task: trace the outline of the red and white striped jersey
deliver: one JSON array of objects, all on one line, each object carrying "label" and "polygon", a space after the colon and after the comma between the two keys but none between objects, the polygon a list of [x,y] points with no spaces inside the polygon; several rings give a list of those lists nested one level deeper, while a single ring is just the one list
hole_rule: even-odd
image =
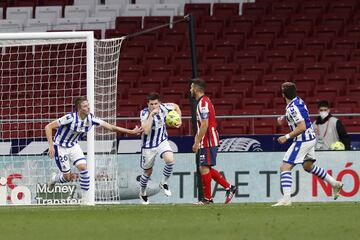
[{"label": "red and white striped jersey", "polygon": [[219,145],[219,137],[217,129],[217,125],[215,115],[215,110],[213,105],[211,101],[207,96],[203,95],[198,101],[197,108],[197,115],[198,133],[199,133],[201,122],[201,120],[206,119],[208,119],[208,128],[200,144],[201,144],[201,148],[204,148],[215,147]]}]

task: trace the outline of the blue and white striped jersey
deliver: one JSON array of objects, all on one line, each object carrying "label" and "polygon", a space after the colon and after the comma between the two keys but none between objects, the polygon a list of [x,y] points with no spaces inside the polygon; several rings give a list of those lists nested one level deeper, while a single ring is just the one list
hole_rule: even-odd
[{"label": "blue and white striped jersey", "polygon": [[[160,110],[158,114],[154,116],[152,125],[150,133],[147,136],[144,132],[142,135],[142,148],[154,148],[160,145],[160,143],[168,139],[168,135],[166,129],[166,117],[169,111],[170,111],[174,110],[174,104],[172,103],[161,103],[160,106]],[[141,121],[143,121],[147,119],[150,113],[150,109],[148,108],[144,108],[140,113],[140,117]]]},{"label": "blue and white striped jersey", "polygon": [[78,143],[91,128],[93,125],[98,126],[102,125],[103,121],[100,119],[95,117],[92,113],[88,114],[88,115],[85,119],[81,120],[77,112],[72,112],[65,115],[57,120],[60,126],[58,129],[54,138],[54,144],[64,147],[68,148],[72,147]]},{"label": "blue and white striped jersey", "polygon": [[295,97],[286,107],[286,118],[289,126],[292,132],[296,127],[299,122],[304,121],[306,126],[306,131],[294,138],[294,141],[308,141],[312,140],[316,138],[315,132],[314,132],[307,107],[302,99],[298,97]]}]

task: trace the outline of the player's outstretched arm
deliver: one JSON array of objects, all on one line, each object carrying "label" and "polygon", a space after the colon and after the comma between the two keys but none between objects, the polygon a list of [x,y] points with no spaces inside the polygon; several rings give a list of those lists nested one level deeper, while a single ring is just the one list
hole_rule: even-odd
[{"label": "player's outstretched arm", "polygon": [[305,121],[300,121],[302,122],[297,123],[297,125],[295,129],[291,132],[285,135],[278,138],[278,142],[281,144],[285,143],[288,139],[294,138],[306,131],[306,126]]},{"label": "player's outstretched arm", "polygon": [[46,137],[49,145],[48,154],[50,158],[53,158],[55,154],[54,144],[53,139],[52,133],[53,129],[55,129],[59,127],[59,123],[58,120],[54,120],[54,121],[46,125],[45,128]]},{"label": "player's outstretched arm", "polygon": [[140,127],[136,126],[135,127],[134,129],[130,129],[124,128],[110,124],[106,122],[104,122],[100,125],[103,127],[108,130],[115,132],[123,133],[127,134],[138,135],[142,133],[143,131],[144,130]]}]

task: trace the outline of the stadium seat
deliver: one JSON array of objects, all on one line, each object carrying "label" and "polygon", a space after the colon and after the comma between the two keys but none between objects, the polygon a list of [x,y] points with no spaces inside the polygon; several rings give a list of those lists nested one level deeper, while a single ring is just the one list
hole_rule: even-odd
[{"label": "stadium seat", "polygon": [[225,86],[221,88],[221,97],[231,97],[239,99],[241,99],[247,95],[247,89],[240,88],[240,87],[236,85],[233,85],[229,86]]},{"label": "stadium seat", "polygon": [[171,17],[180,15],[179,14],[179,4],[154,4],[152,8],[151,15],[154,16],[169,16]]},{"label": "stadium seat", "polygon": [[81,22],[84,20],[81,18],[58,18],[56,21],[55,26],[54,24],[53,30],[73,30],[71,31],[77,30],[81,30]]},{"label": "stadium seat", "polygon": [[139,77],[144,75],[144,67],[140,65],[124,65],[120,64],[119,67],[119,72],[120,76],[124,76],[131,77],[129,76],[135,77]]},{"label": "stadium seat", "polygon": [[337,96],[334,103],[336,108],[340,108],[347,107],[352,108],[356,107],[360,107],[360,97],[358,96],[354,97],[356,96],[347,97],[349,96],[339,96],[338,98]]},{"label": "stadium seat", "polygon": [[289,15],[296,14],[296,13],[298,10],[299,6],[299,2],[293,1],[295,2],[288,1],[286,2],[274,2],[272,5],[272,13],[277,14],[284,14]]},{"label": "stadium seat", "polygon": [[0,20],[0,33],[10,33],[21,32],[23,30],[23,26],[22,21],[14,20]]},{"label": "stadium seat", "polygon": [[310,50],[295,50],[293,53],[293,61],[296,62],[301,63],[318,62],[318,61],[320,58],[321,51],[312,49]]},{"label": "stadium seat", "polygon": [[251,109],[263,109],[268,107],[270,102],[270,99],[268,98],[244,98],[242,101],[242,107],[246,109],[248,108]]},{"label": "stadium seat", "polygon": [[334,39],[333,40],[333,45],[332,47],[336,49],[355,49],[359,47],[359,38],[357,37],[339,37]]},{"label": "stadium seat", "polygon": [[349,1],[339,0],[341,1],[329,2],[329,12],[344,13],[346,13],[350,15],[358,6],[358,4],[356,1],[348,0]]},{"label": "stadium seat", "polygon": [[145,16],[143,22],[144,20],[144,29],[150,28],[161,25],[170,23],[170,17],[168,16]]},{"label": "stadium seat", "polygon": [[217,75],[222,76],[229,76],[234,75],[238,72],[239,68],[238,70],[239,65],[234,63],[232,64],[213,64],[210,69],[212,74],[215,76]]},{"label": "stadium seat", "polygon": [[123,13],[123,16],[140,16],[144,17],[146,16],[150,16],[151,5],[147,4],[129,4],[125,6],[125,9]]},{"label": "stadium seat", "polygon": [[9,20],[13,20],[20,21],[23,25],[28,22],[27,21],[33,17],[33,7],[8,7],[6,10],[6,19]]},{"label": "stadium seat", "polygon": [[138,86],[136,87],[143,87],[156,89],[160,89],[163,87],[168,85],[168,76],[164,75],[165,76],[160,75],[152,77],[153,76],[140,76],[138,79]]},{"label": "stadium seat", "polygon": [[270,11],[270,4],[266,2],[261,3],[255,2],[244,2],[242,6],[242,13],[243,15],[260,16],[264,15]]},{"label": "stadium seat", "polygon": [[305,38],[302,43],[303,49],[319,49],[321,50],[328,49],[330,45],[331,40],[330,38],[316,37],[311,37],[309,38]]},{"label": "stadium seat", "polygon": [[150,65],[148,69],[149,73],[148,75],[152,77],[168,77],[172,75],[175,75],[175,66],[171,65],[172,64],[168,65],[156,64],[154,65]]},{"label": "stadium seat", "polygon": [[241,74],[237,75],[234,75],[230,76],[230,82],[231,84],[235,84],[239,86],[241,86],[238,84],[241,84],[243,88],[248,89],[248,88],[253,86],[258,85],[259,81],[259,75],[249,74]]},{"label": "stadium seat", "polygon": [[124,17],[126,16],[121,16],[116,18],[116,24],[115,22],[116,29],[120,30],[124,32],[131,33],[139,31],[142,27],[142,17],[136,16],[130,16]]},{"label": "stadium seat", "polygon": [[281,30],[282,28],[279,26],[258,26],[253,28],[252,33],[253,37],[258,38],[263,38],[272,39],[277,37],[282,33]]},{"label": "stadium seat", "polygon": [[323,1],[305,1],[300,5],[301,11],[307,14],[322,14],[326,12],[328,8],[329,3],[325,0],[321,0]]},{"label": "stadium seat", "polygon": [[338,73],[337,71],[337,73],[333,73],[324,75],[324,84],[326,84],[326,85],[338,88],[339,90],[343,90],[344,88],[345,87],[350,84],[352,77],[352,76],[351,72]]},{"label": "stadium seat", "polygon": [[57,18],[61,18],[62,14],[62,7],[60,6],[37,6],[35,9],[35,18],[38,19],[45,19],[49,21],[49,23],[53,23],[56,22]]},{"label": "stadium seat", "polygon": [[356,25],[350,25],[345,27],[344,34],[344,36],[349,37],[358,37],[356,38],[360,37],[360,25],[358,24],[354,24]]},{"label": "stadium seat", "polygon": [[272,47],[272,43],[273,39],[271,37],[270,39],[266,38],[250,38],[245,41],[245,49],[248,50],[265,50],[270,49],[271,45]]},{"label": "stadium seat", "polygon": [[323,99],[332,100],[336,98],[334,97],[340,96],[341,89],[340,88],[326,85],[318,85],[316,90],[315,90],[317,98],[318,97]]},{"label": "stadium seat", "polygon": [[186,3],[184,7],[184,14],[192,13],[194,15],[197,24],[201,24],[203,16],[210,16],[211,4],[209,3],[193,3],[195,4],[190,3]]},{"label": "stadium seat", "polygon": [[290,24],[286,26],[284,30],[284,37],[291,38],[297,38],[302,39],[309,36],[311,31],[311,27],[302,25],[294,25]]},{"label": "stadium seat", "polygon": [[231,57],[228,52],[218,51],[213,51],[204,54],[203,61],[208,64],[224,64],[229,62],[229,60]]},{"label": "stadium seat", "polygon": [[224,39],[231,41],[238,41],[240,47],[241,46],[242,46],[244,41],[251,33],[251,32],[250,28],[242,28],[231,26],[229,27],[224,29],[223,33],[224,37]]},{"label": "stadium seat", "polygon": [[360,121],[356,119],[350,119],[348,120],[344,119],[343,122],[343,124],[348,133],[359,133],[360,131]]},{"label": "stadium seat", "polygon": [[263,84],[267,86],[278,86],[279,90],[280,89],[280,85],[285,82],[289,82],[291,79],[291,75],[289,74],[267,74],[262,76],[262,84]]},{"label": "stadium seat", "polygon": [[282,15],[274,14],[271,14],[263,16],[260,19],[260,24],[263,26],[270,26],[278,27],[281,29],[283,29],[286,24],[287,24],[289,20],[289,16],[286,14],[287,15],[280,14]]},{"label": "stadium seat", "polygon": [[235,3],[214,3],[213,6],[213,15],[216,16],[234,16],[239,15],[239,9],[240,5],[241,4],[233,2]]},{"label": "stadium seat", "polygon": [[214,29],[214,30],[216,29],[221,32],[228,24],[228,21],[227,16],[217,16],[214,15],[210,16],[204,16],[202,20],[201,27]]},{"label": "stadium seat", "polygon": [[252,15],[242,15],[240,16],[232,16],[230,20],[229,26],[240,29],[252,29],[258,22],[258,16]]},{"label": "stadium seat", "polygon": [[290,74],[288,75],[297,74],[300,70],[301,66],[299,63],[289,62],[290,63],[286,62],[288,63],[274,63],[272,66],[271,72],[273,73],[280,74]]},{"label": "stadium seat", "polygon": [[163,52],[160,54],[156,52],[148,52],[150,53],[146,53],[143,55],[144,63],[154,65],[168,64],[169,60],[169,56],[168,55],[163,53]]},{"label": "stadium seat", "polygon": [[331,25],[321,24],[323,25],[318,25],[314,27],[313,34],[315,37],[332,38],[339,36],[340,32],[342,28],[342,26],[335,25]]},{"label": "stadium seat", "polygon": [[245,63],[241,65],[241,73],[244,74],[251,74],[262,75],[268,73],[270,69],[270,64],[265,62],[261,62],[263,63],[249,63],[247,64]]},{"label": "stadium seat", "polygon": [[342,26],[348,23],[349,19],[349,13],[345,12],[328,12],[330,13],[325,13],[322,18],[323,25],[324,24],[331,25]]},{"label": "stadium seat", "polygon": [[254,122],[254,127],[252,133],[255,134],[276,134],[276,120],[275,118],[273,119],[261,119],[259,120],[255,119]]},{"label": "stadium seat", "polygon": [[350,61],[346,62],[341,62],[335,63],[335,72],[340,73],[360,73],[360,65],[358,61]]},{"label": "stadium seat", "polygon": [[105,33],[106,29],[110,28],[114,24],[112,19],[108,17],[101,17],[103,18],[97,17],[90,17],[84,19],[82,27],[82,30],[90,30],[97,29],[101,30],[101,38],[104,39],[105,37]]},{"label": "stadium seat", "polygon": [[24,32],[45,32],[52,29],[52,27],[48,20],[46,19],[28,19],[27,23],[24,26]]},{"label": "stadium seat", "polygon": [[247,109],[235,109],[232,111],[232,115],[260,115],[261,113],[261,109],[251,109],[245,108]]},{"label": "stadium seat", "polygon": [[291,51],[287,50],[266,50],[268,51],[264,51],[264,61],[269,63],[282,62],[289,62],[291,57]]},{"label": "stadium seat", "polygon": [[341,61],[347,61],[349,57],[349,50],[347,49],[332,49],[330,50],[324,50],[322,54],[321,59],[322,61],[331,62],[336,62],[334,63]]},{"label": "stadium seat", "polygon": [[242,50],[234,53],[233,57],[233,61],[236,63],[240,64],[247,63],[256,63],[260,62],[261,56],[261,52],[256,50]]},{"label": "stadium seat", "polygon": [[223,121],[220,126],[219,133],[221,135],[232,135],[247,134],[249,125],[248,120],[236,119],[238,120],[227,121]]},{"label": "stadium seat", "polygon": [[317,62],[313,63],[309,62],[311,63],[304,63],[303,68],[303,72],[309,74],[322,74],[320,75],[326,74],[330,72],[332,67],[332,64],[328,62]]},{"label": "stadium seat", "polygon": [[239,100],[235,98],[231,98],[225,97],[227,98],[214,98],[213,97],[212,102],[217,110],[217,108],[219,108],[232,110],[236,108],[237,108],[238,104],[239,104]]},{"label": "stadium seat", "polygon": [[310,14],[302,12],[302,13],[292,15],[290,20],[291,24],[295,25],[299,25],[311,27],[316,25],[319,21],[321,15],[319,14]]},{"label": "stadium seat", "polygon": [[67,18],[71,18],[82,19],[82,20],[91,16],[90,13],[90,6],[80,5],[82,6],[73,6],[69,5],[71,6],[65,6],[65,13],[64,17]]},{"label": "stadium seat", "polygon": [[350,96],[348,97],[355,96],[360,96],[360,85],[358,84],[351,84],[353,85],[348,85],[346,89],[346,96]]},{"label": "stadium seat", "polygon": [[276,85],[272,86],[258,86],[253,89],[252,96],[254,98],[261,98],[266,99],[264,98],[270,99],[276,97],[280,97],[280,85]]},{"label": "stadium seat", "polygon": [[[122,5],[118,4],[114,5],[96,5],[95,7],[95,11],[94,16],[97,17],[104,17],[104,16],[108,17],[112,19],[116,19],[121,14],[122,10]],[[114,28],[113,25],[112,28]]]},{"label": "stadium seat", "polygon": [[293,37],[291,38],[276,38],[274,41],[274,49],[281,50],[295,50],[300,48],[302,40],[302,38]]}]

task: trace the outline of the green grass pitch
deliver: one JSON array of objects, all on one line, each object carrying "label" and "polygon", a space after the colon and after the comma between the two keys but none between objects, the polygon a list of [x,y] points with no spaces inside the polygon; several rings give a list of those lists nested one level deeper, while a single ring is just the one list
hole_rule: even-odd
[{"label": "green grass pitch", "polygon": [[327,240],[337,239],[346,240],[360,239],[360,204],[336,202],[337,203],[296,203],[290,207],[271,208],[269,204],[231,204],[227,205],[217,204],[205,206],[187,205],[151,205],[147,206],[133,205],[108,205],[91,207],[73,206],[11,207],[0,207],[0,239],[42,240],[69,239],[101,240],[116,239],[154,239],[158,240],[189,239],[217,239],[221,240],[236,239],[254,239],[259,240],[263,239],[318,240],[322,239]]}]

